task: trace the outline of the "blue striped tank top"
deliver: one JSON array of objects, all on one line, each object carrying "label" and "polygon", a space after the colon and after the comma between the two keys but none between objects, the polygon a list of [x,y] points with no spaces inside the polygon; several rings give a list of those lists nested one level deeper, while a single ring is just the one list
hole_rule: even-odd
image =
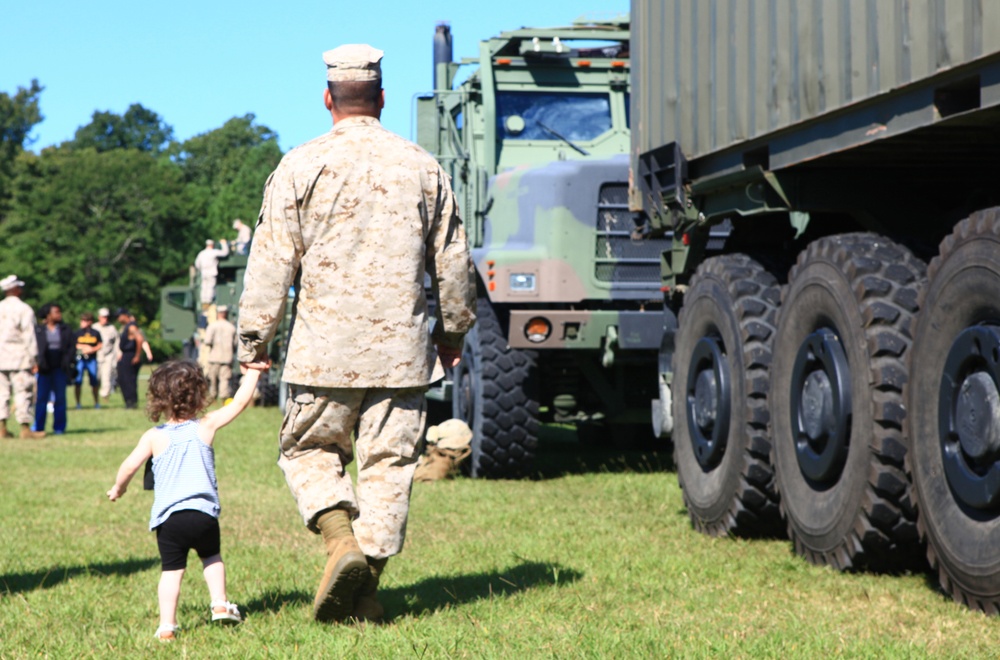
[{"label": "blue striped tank top", "polygon": [[163,424],[155,428],[167,434],[171,442],[165,451],[153,459],[152,467],[154,476],[154,500],[151,511],[150,530],[154,529],[165,521],[174,511],[187,510],[198,510],[217,518],[220,510],[214,460],[214,449],[203,442],[198,436],[199,420],[189,420],[178,424]]}]

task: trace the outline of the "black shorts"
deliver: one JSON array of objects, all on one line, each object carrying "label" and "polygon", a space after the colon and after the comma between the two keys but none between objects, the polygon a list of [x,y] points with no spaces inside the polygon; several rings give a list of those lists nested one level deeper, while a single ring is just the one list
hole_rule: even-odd
[{"label": "black shorts", "polygon": [[197,510],[182,510],[173,513],[160,525],[155,528],[162,564],[162,570],[167,571],[185,569],[187,565],[187,557],[190,549],[194,548],[200,558],[205,559],[220,553],[220,530],[217,518]]}]

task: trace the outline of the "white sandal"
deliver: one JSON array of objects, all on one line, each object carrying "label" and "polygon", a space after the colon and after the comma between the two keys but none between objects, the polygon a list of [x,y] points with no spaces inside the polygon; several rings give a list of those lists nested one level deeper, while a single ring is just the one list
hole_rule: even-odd
[{"label": "white sandal", "polygon": [[154,637],[161,642],[174,642],[177,636],[176,634],[180,629],[178,625],[165,624],[161,624],[157,629]]},{"label": "white sandal", "polygon": [[242,617],[238,609],[237,605],[227,601],[213,601],[210,605],[211,617],[211,621],[227,624],[238,624],[242,622]]}]

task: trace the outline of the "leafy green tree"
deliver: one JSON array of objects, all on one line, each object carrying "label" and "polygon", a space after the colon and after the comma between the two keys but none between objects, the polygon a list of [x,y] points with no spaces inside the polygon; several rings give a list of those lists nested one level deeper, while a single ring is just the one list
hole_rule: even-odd
[{"label": "leafy green tree", "polygon": [[64,145],[71,148],[93,148],[99,152],[103,152],[118,149],[133,149],[157,154],[166,150],[173,137],[173,128],[169,125],[155,112],[144,107],[140,104],[132,104],[122,116],[109,111],[95,111],[89,124],[81,127],[76,131],[74,139]]},{"label": "leafy green tree", "polygon": [[28,282],[26,301],[36,306],[47,301],[59,301],[72,317],[100,306],[127,305],[142,319],[152,319],[158,311],[160,287],[187,269],[192,238],[189,204],[180,167],[171,161],[133,148],[112,150],[49,148],[40,155],[26,154],[21,161],[11,212],[0,228],[0,272],[15,272]]},{"label": "leafy green tree", "polygon": [[282,155],[277,142],[277,134],[265,126],[257,124],[253,113],[230,119],[220,128],[201,134],[171,148],[171,157],[182,167],[189,194],[200,210],[195,222],[198,231],[203,234],[202,238],[231,236],[233,218],[241,218],[253,227],[260,207],[263,187],[267,178],[277,165]]},{"label": "leafy green tree", "polygon": [[32,128],[43,120],[39,107],[39,97],[44,88],[34,78],[28,88],[19,87],[13,96],[0,91],[0,220],[3,216],[4,204],[8,197],[16,159],[30,141],[29,134]]}]

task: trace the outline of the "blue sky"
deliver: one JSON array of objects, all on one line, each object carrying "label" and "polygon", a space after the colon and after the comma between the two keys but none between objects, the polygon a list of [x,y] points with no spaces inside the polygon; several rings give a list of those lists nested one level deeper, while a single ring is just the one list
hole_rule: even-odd
[{"label": "blue sky", "polygon": [[35,77],[45,88],[40,98],[44,121],[32,132],[34,150],[66,140],[99,109],[122,113],[134,102],[156,111],[172,127],[180,141],[218,127],[231,117],[254,113],[260,123],[276,131],[284,151],[329,129],[331,121],[321,101],[326,78],[321,53],[343,43],[366,42],[385,51],[383,81],[388,99],[382,122],[390,129],[410,138],[412,97],[431,88],[432,40],[436,23],[446,20],[452,27],[455,59],[478,54],[478,41],[521,26],[544,27],[565,24],[582,16],[607,17],[629,11],[629,0],[505,0],[501,2],[422,0],[373,0],[358,2],[301,0],[221,2],[216,0],[157,2],[127,2],[120,0],[7,0],[2,12],[0,39],[0,90],[11,94]]}]

